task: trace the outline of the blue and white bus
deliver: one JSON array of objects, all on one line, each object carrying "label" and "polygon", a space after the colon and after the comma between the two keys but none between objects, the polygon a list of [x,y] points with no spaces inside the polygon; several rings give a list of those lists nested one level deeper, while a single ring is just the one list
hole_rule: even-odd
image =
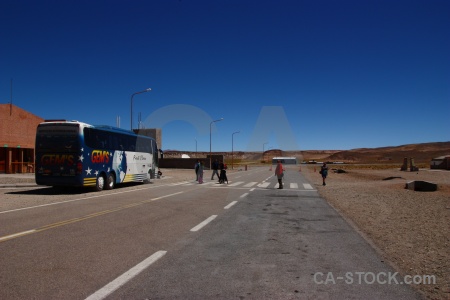
[{"label": "blue and white bus", "polygon": [[138,135],[130,131],[108,126],[95,126],[76,121],[55,120],[44,122],[38,125],[36,136],[36,157],[35,180],[38,185],[55,186],[69,186],[94,187],[99,191],[106,189],[113,189],[116,184],[128,182],[149,182],[155,175],[158,163],[158,148],[154,138]]}]

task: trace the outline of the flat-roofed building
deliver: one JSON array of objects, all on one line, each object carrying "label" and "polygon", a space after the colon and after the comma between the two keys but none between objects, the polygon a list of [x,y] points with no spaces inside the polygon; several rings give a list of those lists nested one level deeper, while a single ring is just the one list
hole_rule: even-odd
[{"label": "flat-roofed building", "polygon": [[34,150],[35,146],[36,129],[38,124],[45,120],[12,104],[0,104],[0,173],[17,173],[34,172],[34,160],[35,154]]},{"label": "flat-roofed building", "polygon": [[273,157],[272,160],[272,164],[277,164],[278,161],[281,161],[282,164],[297,164],[297,158],[295,157]]},{"label": "flat-roofed building", "polygon": [[431,160],[430,167],[432,169],[439,169],[450,170],[450,155],[444,155],[446,156],[442,156],[434,158]]}]

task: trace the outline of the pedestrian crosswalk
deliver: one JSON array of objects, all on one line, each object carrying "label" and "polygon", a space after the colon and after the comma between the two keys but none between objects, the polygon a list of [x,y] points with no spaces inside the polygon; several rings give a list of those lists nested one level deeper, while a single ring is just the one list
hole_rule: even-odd
[{"label": "pedestrian crosswalk", "polygon": [[[231,181],[227,184],[219,184],[215,181],[205,182],[201,184],[195,181],[194,182],[190,182],[184,181],[186,182],[180,182],[175,185],[189,186],[194,185],[199,185],[207,187],[224,187],[247,188],[253,188],[272,189],[276,189],[279,187],[278,182],[272,182],[266,181],[260,182],[256,182],[234,181],[236,182]],[[315,189],[308,183],[298,183],[292,182],[290,183],[284,183],[284,189],[299,190],[305,190],[314,191]]]}]

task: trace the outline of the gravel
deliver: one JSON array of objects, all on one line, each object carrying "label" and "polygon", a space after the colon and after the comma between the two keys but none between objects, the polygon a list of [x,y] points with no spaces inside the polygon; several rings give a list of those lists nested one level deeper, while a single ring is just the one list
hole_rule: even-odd
[{"label": "gravel", "polygon": [[[326,186],[322,186],[321,176],[310,167],[306,175],[326,200],[359,231],[400,274],[413,276],[418,275],[435,275],[437,284],[418,284],[412,286],[431,299],[450,299],[450,234],[450,171],[421,170],[417,172],[402,172],[397,169],[379,170],[363,169],[346,170],[346,173],[329,173]],[[432,182],[438,184],[438,190],[434,192],[421,192],[405,189],[406,181],[419,180]]]}]

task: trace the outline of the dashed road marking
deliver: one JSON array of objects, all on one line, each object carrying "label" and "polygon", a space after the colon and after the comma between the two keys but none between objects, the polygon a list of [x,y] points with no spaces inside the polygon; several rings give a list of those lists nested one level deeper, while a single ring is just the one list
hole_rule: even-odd
[{"label": "dashed road marking", "polygon": [[108,284],[93,294],[86,298],[86,300],[99,300],[104,299],[143,271],[167,253],[167,251],[158,251],[143,261],[124,273]]},{"label": "dashed road marking", "polygon": [[218,215],[213,215],[211,216],[196,226],[191,229],[189,230],[193,232],[200,230],[201,229],[216,218],[217,216]]},{"label": "dashed road marking", "polygon": [[238,202],[239,201],[234,201],[228,204],[228,205],[223,208],[225,209],[229,209],[230,208]]}]

